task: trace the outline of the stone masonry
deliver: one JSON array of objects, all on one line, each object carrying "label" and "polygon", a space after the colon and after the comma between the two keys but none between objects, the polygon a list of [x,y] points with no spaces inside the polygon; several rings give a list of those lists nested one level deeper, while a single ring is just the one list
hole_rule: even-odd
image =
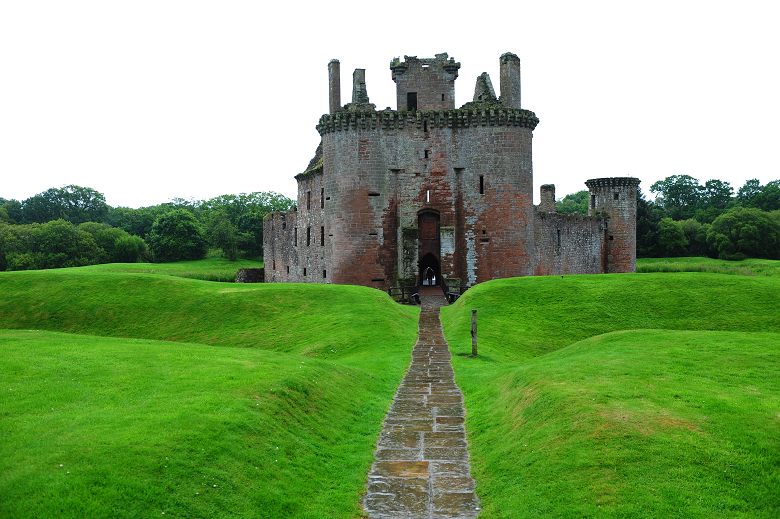
[{"label": "stone masonry", "polygon": [[328,63],[330,109],[315,126],[322,137],[320,146],[305,172],[298,175],[298,204],[292,212],[269,214],[264,225],[265,281],[355,284],[385,289],[391,286],[419,284],[425,269],[433,268],[437,279],[452,279],[469,286],[491,279],[533,275],[635,272],[636,188],[639,180],[630,177],[591,179],[586,182],[592,199],[589,216],[568,216],[555,213],[554,185],[541,186],[541,205],[533,206],[532,138],[539,120],[533,112],[521,108],[520,59],[509,52],[500,57],[500,98],[486,72],[478,77],[473,100],[456,109],[454,90],[460,64],[444,53],[428,59],[407,56],[391,60],[390,68],[396,87],[397,109],[378,110],[370,103],[363,68],[354,72],[352,102],[341,106],[339,61]]}]

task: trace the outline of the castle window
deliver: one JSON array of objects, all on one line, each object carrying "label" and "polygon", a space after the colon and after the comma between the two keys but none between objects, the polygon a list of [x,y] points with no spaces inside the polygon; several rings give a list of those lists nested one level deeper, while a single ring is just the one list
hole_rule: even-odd
[{"label": "castle window", "polygon": [[325,235],[324,230],[324,226],[321,226],[321,246],[323,246],[325,245],[324,240]]},{"label": "castle window", "polygon": [[323,280],[324,279],[326,278],[326,270],[323,270],[322,273]]},{"label": "castle window", "polygon": [[591,208],[594,209],[595,209],[596,205],[596,195],[591,195]]},{"label": "castle window", "polygon": [[324,188],[322,188],[321,191],[321,208],[324,208],[324,203],[325,199],[324,194]]},{"label": "castle window", "polygon": [[303,276],[306,277],[307,275],[307,270],[305,267],[303,270]]},{"label": "castle window", "polygon": [[611,240],[612,242],[614,238],[611,234],[609,237],[610,242]]},{"label": "castle window", "polygon": [[424,121],[423,122],[423,126],[424,132],[428,132],[428,121],[426,120]]},{"label": "castle window", "polygon": [[283,230],[286,229],[286,222],[284,219],[282,222],[282,228]]},{"label": "castle window", "polygon": [[297,226],[294,230],[294,246],[298,247],[297,246],[298,236],[297,237],[298,233]]},{"label": "castle window", "polygon": [[307,209],[311,209],[311,191],[307,191]]},{"label": "castle window", "polygon": [[286,266],[286,272],[289,276],[290,272],[290,267],[288,266]]},{"label": "castle window", "polygon": [[407,95],[407,110],[410,111],[416,111],[417,109],[417,93],[415,92],[408,92]]},{"label": "castle window", "polygon": [[614,193],[614,200],[618,200],[619,198],[619,193]]},{"label": "castle window", "polygon": [[426,196],[426,202],[430,203],[430,192],[428,189]]},{"label": "castle window", "polygon": [[429,158],[430,156],[430,150],[425,150],[424,153],[424,158]]},{"label": "castle window", "polygon": [[441,94],[441,100],[444,101],[445,101],[445,94]]},{"label": "castle window", "polygon": [[479,178],[479,193],[482,195],[484,195],[484,175],[480,175]]},{"label": "castle window", "polygon": [[273,263],[272,270],[276,270],[275,267],[275,260],[273,260]]},{"label": "castle window", "polygon": [[311,240],[311,228],[309,227],[307,227],[307,243],[306,241],[307,246],[310,246]]}]

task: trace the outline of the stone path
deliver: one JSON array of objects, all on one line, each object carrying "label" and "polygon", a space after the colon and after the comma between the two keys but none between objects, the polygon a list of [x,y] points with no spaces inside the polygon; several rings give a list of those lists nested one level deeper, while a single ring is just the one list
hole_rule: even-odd
[{"label": "stone path", "polygon": [[478,499],[474,492],[475,482],[471,477],[464,422],[463,396],[455,382],[450,360],[451,356],[442,332],[439,314],[440,306],[446,304],[443,296],[421,296],[422,308],[420,316],[418,338],[413,350],[410,368],[404,377],[384,422],[373,464],[369,473],[364,508],[371,519],[468,519],[475,518],[481,510]]}]

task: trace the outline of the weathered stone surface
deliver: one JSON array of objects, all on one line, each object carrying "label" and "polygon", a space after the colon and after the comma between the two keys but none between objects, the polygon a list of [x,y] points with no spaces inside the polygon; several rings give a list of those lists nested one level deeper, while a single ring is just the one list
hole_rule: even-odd
[{"label": "weathered stone surface", "polygon": [[[461,392],[452,379],[449,348],[442,335],[439,317],[439,306],[445,303],[443,295],[423,296],[418,339],[413,351],[411,365],[398,390],[377,443],[376,458],[368,477],[367,492],[363,502],[366,513],[372,519],[434,518],[470,519],[476,517],[480,510],[479,501],[474,492],[476,485],[470,474]],[[431,377],[431,373],[444,373],[444,378]],[[423,383],[418,381],[421,376],[431,379]]]}]

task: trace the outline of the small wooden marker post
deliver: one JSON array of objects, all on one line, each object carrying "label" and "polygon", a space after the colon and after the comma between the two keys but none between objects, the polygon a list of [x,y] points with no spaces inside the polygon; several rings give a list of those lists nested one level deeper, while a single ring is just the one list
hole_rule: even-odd
[{"label": "small wooden marker post", "polygon": [[472,308],[471,313],[471,326],[472,348],[472,356],[477,356],[477,310]]}]

